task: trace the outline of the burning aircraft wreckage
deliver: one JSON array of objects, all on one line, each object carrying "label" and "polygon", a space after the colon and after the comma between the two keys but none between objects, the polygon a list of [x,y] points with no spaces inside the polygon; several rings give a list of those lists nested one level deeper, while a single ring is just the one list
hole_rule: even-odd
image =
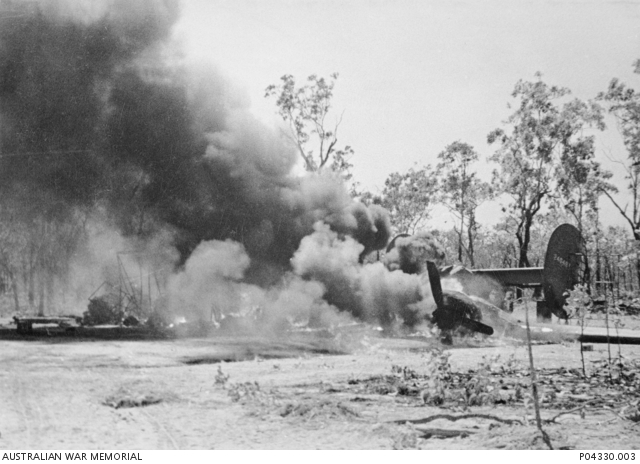
[{"label": "burning aircraft wreckage", "polygon": [[[471,270],[458,266],[436,267],[445,260],[441,247],[428,233],[396,237],[388,246],[384,262],[362,263],[366,248],[350,235],[337,233],[320,220],[310,235],[303,237],[291,260],[291,269],[284,273],[280,282],[266,289],[247,281],[246,274],[251,261],[242,244],[232,241],[211,241],[201,243],[187,260],[181,271],[171,276],[167,295],[159,298],[147,324],[168,334],[178,324],[196,323],[198,334],[213,333],[217,330],[235,333],[285,332],[297,326],[320,328],[350,324],[353,318],[377,326],[393,335],[407,330],[424,334],[438,332],[442,343],[451,345],[454,334],[465,337],[471,334],[522,339],[526,336],[524,326],[509,315],[510,300],[505,298],[506,289],[513,286],[541,289],[544,296],[536,302],[538,320],[549,321],[552,313],[560,319],[569,317],[564,309],[566,293],[577,281],[581,256],[579,231],[569,224],[559,226],[550,238],[544,268]],[[579,340],[595,343],[606,342],[603,336],[583,334],[579,336],[559,331],[552,336],[548,332],[536,332],[533,337],[545,341]],[[15,318],[20,332],[30,332],[32,323],[57,321],[46,318]],[[637,337],[616,336],[610,339],[619,343],[640,343]],[[385,212],[377,208],[383,235],[388,233]],[[59,318],[63,326],[68,323],[67,318]],[[372,226],[371,231],[374,237],[378,231]]]},{"label": "burning aircraft wreckage", "polygon": [[[7,249],[26,249],[16,237],[33,242],[31,249],[48,253],[31,272],[30,282],[40,282],[39,301],[44,318],[24,316],[20,301],[20,281],[13,273],[20,256],[2,256],[15,303],[19,332],[29,332],[39,323],[74,326],[91,298],[90,308],[106,308],[133,324],[136,318],[161,329],[181,318],[204,327],[236,324],[259,333],[280,332],[293,325],[313,327],[339,326],[356,320],[389,330],[434,325],[448,342],[457,330],[493,336],[521,334],[521,327],[496,306],[504,285],[542,286],[546,297],[540,311],[563,317],[562,294],[574,281],[580,240],[572,226],[562,225],[552,236],[544,269],[466,271],[449,269],[440,276],[436,266],[445,263],[442,249],[428,232],[392,240],[388,213],[378,205],[367,206],[352,199],[341,179],[328,173],[293,174],[299,155],[277,131],[266,127],[251,115],[245,98],[218,70],[185,63],[172,40],[172,29],[179,16],[178,2],[169,0],[91,2],[91,9],[74,2],[8,2],[18,13],[0,29],[0,194]],[[365,262],[366,255],[389,246],[383,262]],[[33,308],[35,291],[29,284],[29,301]],[[73,312],[74,318],[54,316]]]}]

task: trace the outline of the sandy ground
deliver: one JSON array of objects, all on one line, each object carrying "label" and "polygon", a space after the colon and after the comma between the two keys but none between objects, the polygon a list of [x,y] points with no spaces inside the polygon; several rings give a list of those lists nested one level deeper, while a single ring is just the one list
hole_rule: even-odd
[{"label": "sandy ground", "polygon": [[[513,340],[472,340],[444,348],[431,338],[379,338],[374,331],[346,332],[333,339],[322,333],[300,333],[276,339],[216,334],[203,338],[109,340],[42,332],[32,336],[16,336],[15,329],[6,325],[0,328],[0,449],[371,449],[412,448],[435,449],[545,449],[535,425],[533,408],[526,392],[524,401],[467,405],[449,399],[439,407],[425,402],[424,392],[413,393],[399,388],[396,380],[417,375],[419,380],[404,383],[426,386],[433,371],[433,352],[445,348],[439,359],[449,358],[451,372],[473,374],[481,364],[491,360],[496,386],[521,380],[527,384],[528,353],[526,347]],[[640,422],[626,412],[640,396],[637,390],[597,402],[578,410],[587,388],[570,403],[543,403],[542,420],[556,419],[543,425],[556,449],[640,449]],[[579,343],[534,345],[535,362],[541,369],[581,369]],[[596,345],[585,355],[587,368],[592,371],[608,356],[607,345]],[[640,346],[621,346],[624,360],[640,360]],[[432,418],[418,425],[405,421]],[[611,347],[617,357],[618,347]]]}]

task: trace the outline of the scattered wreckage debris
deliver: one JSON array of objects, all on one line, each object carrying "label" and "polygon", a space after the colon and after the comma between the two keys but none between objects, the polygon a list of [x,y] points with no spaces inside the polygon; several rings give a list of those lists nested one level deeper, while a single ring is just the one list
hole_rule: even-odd
[{"label": "scattered wreckage debris", "polygon": [[[450,266],[443,268],[440,274],[442,278],[454,278],[461,286],[462,293],[475,296],[501,309],[508,310],[512,308],[512,299],[505,298],[507,287],[533,288],[539,296],[544,294],[544,298],[539,298],[536,307],[539,321],[550,321],[552,313],[561,319],[566,319],[568,315],[564,307],[566,300],[565,292],[578,283],[583,255],[581,233],[572,224],[562,224],[554,230],[549,240],[545,257],[544,267],[492,269],[467,269],[460,266]],[[401,270],[406,273],[417,274],[426,271],[424,263],[401,262]],[[408,238],[404,233],[390,241],[387,252],[391,252]]]},{"label": "scattered wreckage debris", "polygon": [[[496,279],[500,289],[504,285],[517,285],[544,289],[545,296],[544,305],[561,318],[567,314],[564,308],[564,290],[574,283],[581,255],[579,247],[580,235],[576,228],[566,223],[555,230],[549,242],[544,268],[477,270],[449,270],[444,273],[459,282],[463,292],[443,288],[440,272],[433,261],[423,261],[416,269],[427,273],[436,307],[431,316],[431,323],[440,329],[442,343],[452,344],[454,335],[480,334],[475,338],[491,337],[497,339],[510,338],[518,340],[526,340],[526,331],[522,324],[491,302],[496,300]],[[15,320],[20,334],[33,333],[34,324],[55,324],[76,335],[100,336],[101,327],[89,332],[87,328],[108,324],[112,333],[120,329],[125,337],[133,336],[154,337],[206,336],[217,333],[246,334],[263,325],[263,309],[259,306],[253,306],[247,310],[231,314],[212,313],[211,320],[188,320],[165,314],[149,302],[149,306],[143,306],[143,295],[132,283],[126,272],[121,271],[120,284],[101,296],[92,295],[82,319],[64,316],[43,318],[17,316]],[[587,343],[640,344],[640,337],[632,333],[603,334],[593,330],[578,334],[572,333],[571,328],[532,327],[533,342],[553,343],[576,341]],[[289,333],[301,330],[291,325],[283,330]],[[429,252],[437,259],[440,255],[437,247]],[[395,238],[388,247],[393,250]],[[94,293],[103,288],[104,283]]]},{"label": "scattered wreckage debris", "polygon": [[[441,331],[441,343],[452,344],[454,334],[478,333],[485,336],[510,337],[525,340],[527,332],[523,326],[507,316],[514,300],[507,298],[505,309],[506,287],[534,288],[537,300],[536,308],[539,321],[550,321],[552,313],[559,318],[567,320],[569,316],[565,308],[567,291],[578,282],[578,276],[583,257],[580,232],[571,224],[562,224],[551,234],[547,249],[544,267],[517,269],[491,269],[469,270],[459,266],[455,268],[450,267],[443,270],[445,278],[455,280],[456,291],[442,285],[442,276],[435,261],[427,260],[423,263],[416,263],[407,258],[400,262],[400,269],[406,273],[427,273],[436,308],[431,315],[431,323]],[[608,335],[604,338],[596,334],[583,334],[577,336],[549,329],[550,334],[538,330],[533,340],[550,342],[581,341],[589,343],[616,343],[633,344],[640,343],[640,338],[632,336],[614,337]],[[405,236],[398,236],[390,243],[387,251],[401,256],[408,255],[397,250],[408,240]],[[411,256],[417,260],[422,259],[423,255]]]},{"label": "scattered wreckage debris", "polygon": [[432,315],[432,321],[442,332],[442,342],[448,344],[452,344],[452,332],[457,329],[461,328],[491,336],[494,332],[493,328],[482,323],[482,313],[477,305],[466,295],[462,293],[448,290],[449,291],[443,291],[438,270],[434,262],[428,260],[427,265],[427,270],[433,296],[436,305],[436,309]]},{"label": "scattered wreckage debris", "polygon": [[105,325],[117,325],[122,323],[126,317],[124,309],[121,306],[119,301],[111,295],[103,295],[105,296],[91,298],[87,307],[87,311],[84,312],[82,321],[84,325],[90,326]]},{"label": "scattered wreckage debris", "polygon": [[621,300],[617,302],[617,306],[620,310],[622,312],[628,315],[635,316],[640,316],[640,299],[636,298],[631,299]]},{"label": "scattered wreckage debris", "polygon": [[17,327],[17,332],[20,334],[29,334],[33,333],[34,325],[56,325],[60,328],[66,331],[73,331],[82,324],[82,318],[71,316],[53,316],[49,317],[41,316],[14,316],[13,319]]},{"label": "scattered wreckage debris", "polygon": [[[495,334],[499,337],[510,337],[525,340],[527,333],[525,327],[511,318],[509,314],[479,297],[469,296],[461,292],[443,289],[439,272],[434,262],[428,261],[427,270],[436,309],[432,314],[431,322],[441,330],[441,343],[451,345],[455,333],[476,333],[488,336]],[[616,330],[616,334],[605,333],[595,328],[588,328],[586,332],[576,333],[574,328],[566,326],[557,326],[557,330],[546,327],[531,327],[531,335],[533,341],[554,343],[575,341],[584,343],[605,344],[627,344],[640,345],[640,336],[636,332]]]},{"label": "scattered wreckage debris", "polygon": [[[461,292],[443,289],[438,269],[434,263],[429,261],[426,266],[433,296],[437,308],[432,314],[431,322],[440,329],[440,337],[442,344],[452,345],[454,335],[461,334],[477,333],[485,336],[508,337],[522,340],[526,339],[526,328],[511,318],[509,314],[479,297],[469,296]],[[534,339],[538,341],[555,342],[561,341],[556,332],[549,329],[550,333],[540,332],[535,333]]]}]

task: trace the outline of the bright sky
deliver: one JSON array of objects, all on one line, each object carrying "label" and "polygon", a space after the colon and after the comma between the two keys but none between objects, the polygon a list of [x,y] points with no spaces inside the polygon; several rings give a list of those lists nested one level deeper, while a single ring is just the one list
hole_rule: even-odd
[{"label": "bright sky", "polygon": [[[277,83],[283,74],[292,74],[301,81],[312,73],[327,77],[334,72],[341,73],[335,89],[334,108],[344,112],[339,145],[349,144],[356,150],[354,174],[363,187],[379,193],[389,172],[403,172],[415,165],[435,164],[438,152],[456,139],[472,144],[483,157],[493,153],[485,137],[511,113],[507,107],[515,83],[520,79],[532,80],[539,70],[545,82],[570,88],[576,98],[589,99],[605,89],[613,76],[640,89],[640,76],[632,74],[632,63],[640,57],[640,2],[636,1],[453,0],[184,0],[183,15],[175,34],[184,43],[188,58],[214,63],[247,94],[255,114],[267,123],[276,123],[275,102],[263,98],[266,86]],[[622,160],[626,156],[613,120],[608,133],[598,137],[598,156],[607,168],[614,171],[621,191],[625,185],[620,168],[606,158],[605,154]],[[620,216],[607,201],[602,203],[604,222],[621,224]],[[488,223],[498,214],[496,208],[488,208],[484,217]],[[491,166],[483,163],[480,169],[487,177]]]}]

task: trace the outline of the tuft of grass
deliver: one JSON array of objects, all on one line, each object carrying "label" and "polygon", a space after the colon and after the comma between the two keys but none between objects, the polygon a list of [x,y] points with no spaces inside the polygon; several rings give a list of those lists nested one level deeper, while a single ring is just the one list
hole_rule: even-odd
[{"label": "tuft of grass", "polygon": [[452,378],[452,371],[449,359],[451,354],[440,349],[435,349],[427,353],[425,359],[425,367],[427,380],[420,394],[422,400],[424,404],[441,405],[444,403],[448,395],[449,386]]},{"label": "tuft of grass", "polygon": [[355,410],[339,401],[323,400],[318,401],[287,403],[279,409],[279,415],[282,417],[299,417],[310,419],[319,417],[342,418],[359,418],[360,414]]},{"label": "tuft of grass", "polygon": [[217,373],[216,374],[215,379],[215,383],[216,385],[220,385],[224,387],[230,379],[230,375],[223,372],[222,369],[221,365],[218,365]]},{"label": "tuft of grass", "polygon": [[412,450],[419,449],[419,443],[420,433],[411,424],[407,423],[400,427],[391,435],[392,443],[391,445],[393,450]]},{"label": "tuft of grass", "polygon": [[103,400],[102,404],[116,409],[125,408],[144,407],[175,399],[175,394],[168,392],[162,392],[151,389],[147,390],[145,387],[138,385],[130,385],[128,386],[122,386],[114,393],[108,396]]}]

